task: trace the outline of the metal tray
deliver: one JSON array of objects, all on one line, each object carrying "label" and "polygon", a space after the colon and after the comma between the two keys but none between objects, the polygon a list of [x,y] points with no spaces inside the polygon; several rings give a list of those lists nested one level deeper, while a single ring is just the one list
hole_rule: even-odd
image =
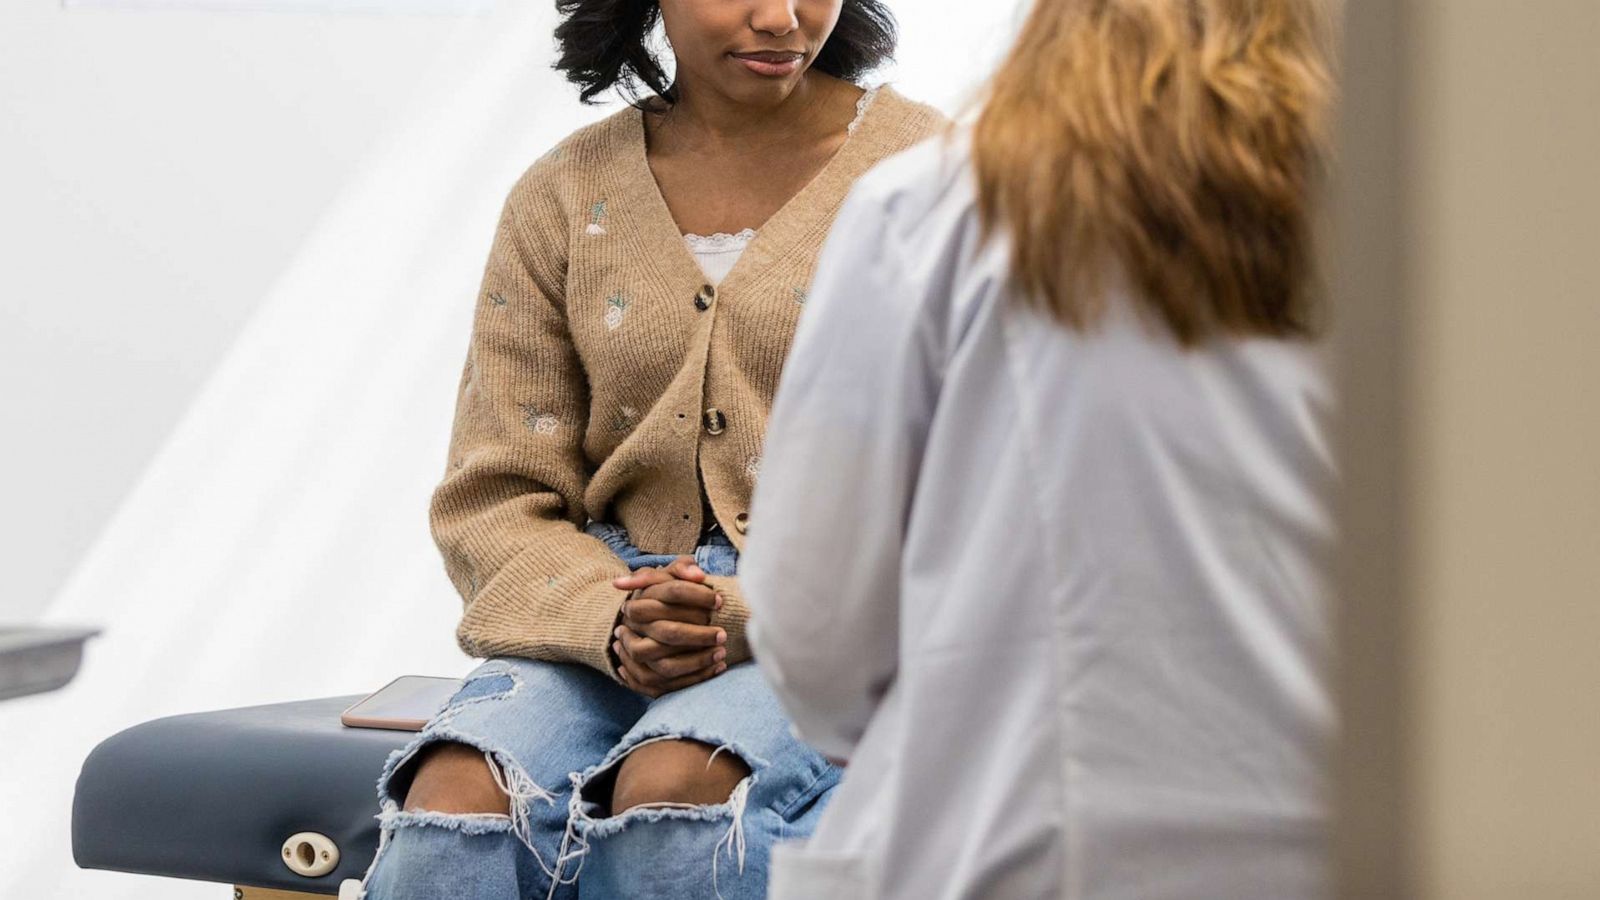
[{"label": "metal tray", "polygon": [[82,659],[84,643],[88,638],[100,634],[99,628],[15,627],[0,626],[0,700],[55,690],[70,682],[77,672]]}]

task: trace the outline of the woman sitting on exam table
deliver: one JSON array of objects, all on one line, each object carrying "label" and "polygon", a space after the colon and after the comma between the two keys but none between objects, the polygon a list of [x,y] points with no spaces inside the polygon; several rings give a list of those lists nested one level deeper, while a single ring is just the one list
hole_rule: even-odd
[{"label": "woman sitting on exam table", "polygon": [[1325,556],[1330,540],[1329,390],[1313,336],[1311,201],[1324,154],[1323,120],[1331,89],[1321,4],[1302,0],[1037,0],[973,127],[890,158],[856,184],[831,233],[773,405],[742,570],[756,658],[803,739],[850,766],[809,841],[779,845],[772,862],[770,898],[1310,898],[1324,893],[1323,760],[1334,721],[1326,676]]}]

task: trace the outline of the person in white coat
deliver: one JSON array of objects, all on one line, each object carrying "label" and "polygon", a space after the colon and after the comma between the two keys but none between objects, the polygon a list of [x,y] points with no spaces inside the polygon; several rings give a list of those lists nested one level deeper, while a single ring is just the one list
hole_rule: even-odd
[{"label": "person in white coat", "polygon": [[1328,503],[1335,476],[1326,431],[1331,404],[1310,287],[1312,199],[1324,159],[1323,123],[1331,89],[1322,12],[1307,0],[1039,0],[974,124],[891,158],[857,183],[828,238],[770,418],[741,574],[751,608],[754,655],[804,740],[849,767],[813,836],[775,852],[769,898],[944,898],[1314,898],[1327,892],[1325,771],[1334,718],[1327,677],[1326,558],[1334,534]]}]

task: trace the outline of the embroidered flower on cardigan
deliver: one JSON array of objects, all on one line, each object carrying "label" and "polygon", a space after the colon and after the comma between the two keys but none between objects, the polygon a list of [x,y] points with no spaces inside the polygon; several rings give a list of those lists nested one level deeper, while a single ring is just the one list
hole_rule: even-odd
[{"label": "embroidered flower on cardigan", "polygon": [[745,468],[746,475],[753,480],[758,477],[762,460],[760,456],[752,456],[747,461]]},{"label": "embroidered flower on cardigan", "polygon": [[560,422],[558,417],[553,414],[544,411],[532,404],[518,404],[522,411],[524,425],[537,434],[546,435],[553,434],[559,426]]},{"label": "embroidered flower on cardigan", "polygon": [[499,307],[505,306],[508,303],[506,299],[499,291],[489,293],[489,299],[494,306]]},{"label": "embroidered flower on cardigan", "polygon": [[628,302],[621,293],[617,293],[608,299],[604,319],[606,326],[609,330],[614,330],[621,325]]},{"label": "embroidered flower on cardigan", "polygon": [[607,234],[602,224],[606,216],[606,202],[602,200],[595,203],[591,210],[591,221],[586,230],[587,234],[596,236]]},{"label": "embroidered flower on cardigan", "polygon": [[794,301],[797,305],[804,305],[808,299],[808,292],[799,288],[793,288],[792,290]]},{"label": "embroidered flower on cardigan", "polygon": [[638,423],[638,414],[635,408],[624,405],[613,415],[612,426],[613,431],[620,432],[628,431]]}]

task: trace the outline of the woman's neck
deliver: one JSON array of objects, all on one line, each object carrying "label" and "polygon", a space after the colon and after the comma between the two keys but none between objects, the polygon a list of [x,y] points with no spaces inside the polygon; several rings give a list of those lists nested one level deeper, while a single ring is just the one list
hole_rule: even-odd
[{"label": "woman's neck", "polygon": [[650,115],[652,145],[665,152],[714,152],[723,147],[739,147],[747,151],[765,146],[781,146],[831,131],[834,106],[841,91],[860,92],[853,85],[825,74],[810,72],[783,101],[771,106],[754,106],[736,101],[721,92],[692,82],[679,85],[679,98],[672,108]]}]

